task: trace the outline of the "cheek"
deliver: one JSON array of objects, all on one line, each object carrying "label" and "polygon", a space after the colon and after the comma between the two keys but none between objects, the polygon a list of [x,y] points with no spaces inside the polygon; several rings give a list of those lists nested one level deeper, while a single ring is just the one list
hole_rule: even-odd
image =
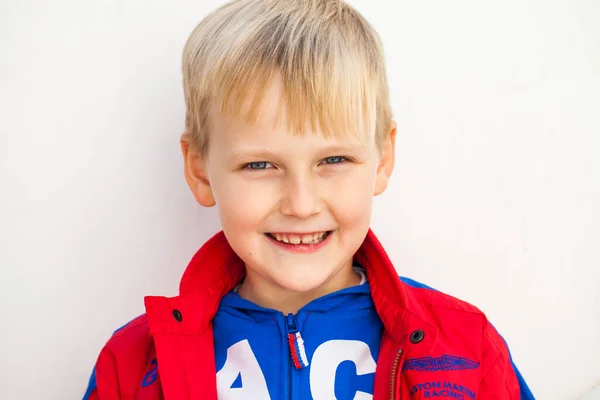
[{"label": "cheek", "polygon": [[328,201],[337,221],[346,226],[358,226],[369,225],[373,198],[374,175],[367,168],[338,181],[328,191]]},{"label": "cheek", "polygon": [[213,185],[213,191],[221,219],[224,228],[240,229],[256,227],[272,209],[273,197],[264,186],[251,181],[246,181],[232,177],[223,176],[215,181],[220,183]]}]

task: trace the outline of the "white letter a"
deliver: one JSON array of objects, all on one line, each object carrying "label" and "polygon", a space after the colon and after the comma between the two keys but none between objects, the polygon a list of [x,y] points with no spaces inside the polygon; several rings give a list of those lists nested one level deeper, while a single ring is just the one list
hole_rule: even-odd
[{"label": "white letter a", "polygon": [[[217,374],[217,388],[219,400],[270,399],[265,379],[259,364],[249,344],[248,340],[243,340],[229,347],[227,351],[227,357],[224,366]],[[231,387],[239,375],[241,377],[242,387],[234,388]]]}]

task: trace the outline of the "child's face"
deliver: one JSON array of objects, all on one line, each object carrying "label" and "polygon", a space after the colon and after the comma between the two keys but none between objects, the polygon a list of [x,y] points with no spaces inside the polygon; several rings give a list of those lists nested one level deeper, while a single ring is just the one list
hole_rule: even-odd
[{"label": "child's face", "polygon": [[373,195],[381,193],[385,188],[393,166],[394,129],[382,152],[378,151],[373,138],[344,137],[327,139],[320,134],[293,135],[285,131],[285,119],[275,128],[279,86],[274,83],[267,92],[257,122],[251,125],[240,118],[233,118],[213,113],[210,123],[211,138],[208,153],[203,163],[196,157],[186,154],[186,177],[198,201],[204,205],[217,205],[225,234],[232,248],[246,264],[248,276],[265,282],[266,286],[296,292],[307,292],[317,290],[345,270],[351,271],[352,257],[363,241],[370,224]]}]

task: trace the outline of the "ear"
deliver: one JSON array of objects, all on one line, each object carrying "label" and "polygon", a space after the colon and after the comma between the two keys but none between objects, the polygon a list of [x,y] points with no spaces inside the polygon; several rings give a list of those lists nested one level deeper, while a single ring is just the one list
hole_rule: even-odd
[{"label": "ear", "polygon": [[198,203],[206,207],[211,207],[215,205],[215,201],[210,183],[205,168],[205,163],[195,145],[192,144],[189,136],[184,134],[181,138],[180,142],[184,161],[184,169],[185,177],[189,187]]},{"label": "ear", "polygon": [[393,171],[395,160],[395,142],[397,127],[396,121],[391,121],[390,131],[382,145],[380,152],[379,164],[377,170],[374,191],[374,195],[376,196],[384,192],[387,187],[389,179]]}]

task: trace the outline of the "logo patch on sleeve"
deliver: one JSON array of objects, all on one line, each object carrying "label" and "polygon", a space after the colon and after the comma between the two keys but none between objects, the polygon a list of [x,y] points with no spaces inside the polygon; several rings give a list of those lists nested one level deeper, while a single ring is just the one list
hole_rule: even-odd
[{"label": "logo patch on sleeve", "polygon": [[146,387],[150,385],[156,381],[157,377],[158,369],[157,360],[153,359],[150,364],[149,366],[149,370],[145,375],[142,382],[141,386]]}]

